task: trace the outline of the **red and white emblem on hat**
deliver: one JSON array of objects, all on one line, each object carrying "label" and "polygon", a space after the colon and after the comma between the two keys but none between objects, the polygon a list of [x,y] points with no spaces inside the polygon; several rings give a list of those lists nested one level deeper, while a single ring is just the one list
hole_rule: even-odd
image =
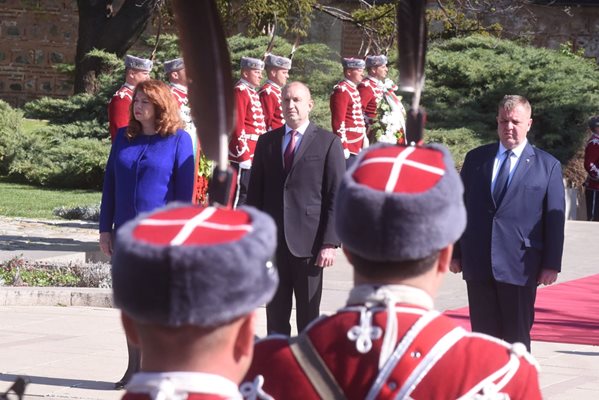
[{"label": "red and white emblem on hat", "polygon": [[436,185],[445,173],[445,165],[442,152],[436,150],[411,146],[390,146],[370,151],[362,159],[352,176],[356,183],[362,184],[383,192],[408,193],[421,193],[429,190]]},{"label": "red and white emblem on hat", "polygon": [[164,210],[154,213],[140,221],[133,231],[134,239],[157,245],[212,245],[236,241],[253,230],[252,222],[250,215],[241,210],[224,209],[212,207],[191,207],[191,206]]}]

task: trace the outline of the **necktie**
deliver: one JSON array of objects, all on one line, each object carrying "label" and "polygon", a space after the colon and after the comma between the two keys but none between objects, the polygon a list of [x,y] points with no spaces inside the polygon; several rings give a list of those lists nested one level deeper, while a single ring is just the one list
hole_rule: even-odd
[{"label": "necktie", "polygon": [[285,174],[288,174],[290,170],[293,163],[295,148],[296,143],[297,131],[293,130],[289,131],[290,139],[285,150],[283,155],[284,161],[284,168]]},{"label": "necktie", "polygon": [[496,206],[500,204],[507,189],[508,185],[508,181],[511,164],[511,150],[508,150],[504,153],[505,155],[504,159],[500,167],[495,181],[495,185],[493,191],[493,196]]}]

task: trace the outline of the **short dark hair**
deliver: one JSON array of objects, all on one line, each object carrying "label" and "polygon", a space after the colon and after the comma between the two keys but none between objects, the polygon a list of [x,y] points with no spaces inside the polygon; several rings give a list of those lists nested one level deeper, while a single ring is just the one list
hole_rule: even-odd
[{"label": "short dark hair", "polygon": [[425,273],[432,269],[439,257],[440,251],[436,251],[426,257],[414,260],[396,261],[376,261],[368,260],[346,249],[347,256],[350,262],[359,274],[367,278],[375,280],[382,280],[391,278],[398,279],[406,279],[416,277]]}]

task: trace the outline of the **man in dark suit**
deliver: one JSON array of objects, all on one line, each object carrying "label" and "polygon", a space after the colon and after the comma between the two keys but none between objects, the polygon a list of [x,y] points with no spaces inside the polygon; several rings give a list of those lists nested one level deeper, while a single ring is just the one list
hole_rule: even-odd
[{"label": "man in dark suit", "polygon": [[340,243],[334,229],[333,206],[338,186],[345,170],[345,162],[341,142],[337,136],[309,122],[309,114],[313,107],[313,102],[308,88],[300,82],[292,82],[283,88],[281,98],[285,125],[261,136],[258,141],[252,166],[247,203],[270,214],[276,222],[278,243],[275,259],[280,278],[279,286],[273,299],[267,306],[267,330],[269,334],[276,333],[290,335],[291,329],[289,322],[292,306],[292,296],[295,291],[297,327],[299,332],[311,321],[318,317],[322,290],[322,269],[333,265],[336,249]]},{"label": "man in dark suit", "polygon": [[457,257],[452,261],[451,270],[456,273],[463,271],[463,276],[467,284],[472,329],[512,342],[523,342],[530,351],[530,333],[534,320],[534,307],[537,285],[548,285],[554,283],[561,268],[564,234],[565,205],[561,166],[557,159],[527,142],[527,134],[532,124],[530,103],[522,96],[505,96],[500,103],[497,116],[499,144],[484,145],[469,152],[466,156],[461,173],[465,189],[464,198],[468,215],[467,228],[459,242]]}]

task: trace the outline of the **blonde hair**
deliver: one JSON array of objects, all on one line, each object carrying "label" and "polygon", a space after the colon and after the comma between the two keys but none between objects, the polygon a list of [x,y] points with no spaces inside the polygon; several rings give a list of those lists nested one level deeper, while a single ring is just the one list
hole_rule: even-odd
[{"label": "blonde hair", "polygon": [[[134,91],[133,98],[134,100],[138,92],[144,93],[153,105],[155,110],[155,124],[157,133],[163,136],[171,135],[176,133],[177,129],[183,128],[184,125],[181,119],[178,104],[170,90],[169,86],[163,82],[158,80],[151,79],[138,83]],[[142,128],[141,123],[135,119],[133,107],[135,106],[133,101],[130,106],[130,118],[126,136],[130,141],[137,136],[141,132]]]},{"label": "blonde hair", "polygon": [[531,114],[532,110],[531,106],[529,102],[525,97],[517,95],[505,95],[500,102],[498,109],[499,111],[504,110],[511,111],[515,109],[516,107],[521,106]]}]

